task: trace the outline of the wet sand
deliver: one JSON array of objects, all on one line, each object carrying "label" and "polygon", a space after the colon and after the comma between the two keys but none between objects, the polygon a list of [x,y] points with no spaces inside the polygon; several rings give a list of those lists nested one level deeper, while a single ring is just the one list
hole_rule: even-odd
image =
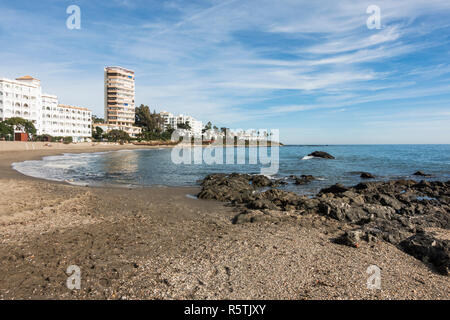
[{"label": "wet sand", "polygon": [[[432,268],[385,242],[353,248],[333,243],[332,240],[342,233],[346,226],[336,221],[314,215],[302,216],[287,213],[285,218],[278,221],[232,225],[231,220],[236,214],[235,209],[219,202],[191,199],[185,195],[198,193],[199,188],[90,188],[51,182],[27,177],[11,169],[11,163],[67,152],[94,152],[102,150],[132,148],[136,146],[104,146],[97,148],[91,146],[85,148],[55,149],[51,148],[31,151],[0,151],[0,299],[283,299],[450,299],[450,281],[448,277],[435,273]],[[371,264],[381,267],[381,290],[367,290],[367,269]],[[75,264],[81,268],[81,290],[68,290],[66,268]]]}]

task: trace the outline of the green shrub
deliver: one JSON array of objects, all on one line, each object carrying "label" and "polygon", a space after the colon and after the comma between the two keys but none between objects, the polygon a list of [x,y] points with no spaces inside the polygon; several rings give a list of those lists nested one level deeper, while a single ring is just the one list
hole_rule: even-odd
[{"label": "green shrub", "polygon": [[68,137],[64,137],[63,139],[63,143],[65,144],[69,144],[73,142],[73,138],[70,136]]}]

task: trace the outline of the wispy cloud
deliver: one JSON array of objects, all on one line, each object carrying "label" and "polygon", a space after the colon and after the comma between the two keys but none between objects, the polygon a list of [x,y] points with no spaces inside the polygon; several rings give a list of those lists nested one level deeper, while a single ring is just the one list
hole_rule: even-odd
[{"label": "wispy cloud", "polygon": [[448,109],[450,70],[449,30],[450,2],[446,0],[380,0],[382,29],[369,30],[366,26],[368,1],[328,1],[256,0],[136,1],[120,0],[95,2],[84,0],[78,2],[82,11],[82,31],[70,31],[65,28],[66,12],[62,2],[46,1],[27,7],[9,3],[0,5],[0,42],[9,44],[0,51],[0,76],[14,77],[23,73],[31,73],[42,78],[46,91],[58,94],[62,102],[90,106],[100,116],[103,111],[102,71],[105,65],[121,65],[137,70],[137,103],[145,103],[158,110],[189,113],[204,121],[214,120],[219,125],[257,127],[255,123],[270,124],[278,128],[291,128],[303,118],[301,114],[342,116],[354,110],[375,110],[389,114],[395,111],[396,105],[414,100],[427,109],[426,99],[433,97],[437,108]]}]

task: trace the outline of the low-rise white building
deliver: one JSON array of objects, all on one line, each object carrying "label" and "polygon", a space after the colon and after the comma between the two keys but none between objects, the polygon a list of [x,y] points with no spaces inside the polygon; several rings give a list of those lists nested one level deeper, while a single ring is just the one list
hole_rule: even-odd
[{"label": "low-rise white building", "polygon": [[47,134],[52,136],[63,137],[71,136],[75,142],[80,142],[90,140],[92,133],[91,122],[92,124],[92,112],[86,108],[64,105],[58,105],[56,99],[56,105],[53,97],[47,97],[48,101],[45,101],[43,96],[41,134]]},{"label": "low-rise white building", "polygon": [[102,123],[93,124],[93,126],[94,130],[97,126],[98,127],[102,129],[104,133],[107,133],[113,130],[117,130],[124,131],[128,133],[130,137],[135,138],[142,132],[142,128],[134,126],[126,126],[126,127],[119,125],[106,124]]},{"label": "low-rise white building", "polygon": [[177,130],[180,124],[188,124],[190,127],[190,133],[197,136],[201,136],[203,127],[202,122],[197,120],[191,116],[181,114],[176,116],[168,112],[164,111],[159,113],[163,121],[163,129],[166,130],[170,128]]},{"label": "low-rise white building", "polygon": [[72,137],[74,141],[79,142],[89,140],[92,134],[92,112],[87,108],[59,105],[57,95],[42,94],[41,81],[30,76],[25,76],[13,80],[4,78],[0,78],[0,121],[15,117],[20,117],[32,122],[36,128],[38,135],[46,135],[65,137]]}]

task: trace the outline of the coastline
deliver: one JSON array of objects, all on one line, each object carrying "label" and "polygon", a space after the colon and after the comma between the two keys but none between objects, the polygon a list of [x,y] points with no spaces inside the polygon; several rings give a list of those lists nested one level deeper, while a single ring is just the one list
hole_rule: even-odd
[{"label": "coastline", "polygon": [[[37,159],[66,152],[79,153],[146,148],[142,146],[119,145],[99,148],[52,148],[30,151],[0,151],[0,231],[2,235],[0,251],[0,299],[56,298],[77,299],[411,299],[449,299],[449,278],[435,273],[422,262],[386,243],[355,249],[330,242],[345,229],[345,224],[318,216],[288,216],[282,221],[234,225],[230,222],[236,214],[235,209],[221,202],[191,199],[185,194],[197,194],[201,188],[181,187],[149,187],[138,189],[75,186],[25,176],[10,167],[13,162]],[[79,265],[82,273],[82,285],[80,291],[72,291],[66,288],[66,268],[70,265]],[[382,290],[368,290],[366,268],[374,263],[382,268]]]},{"label": "coastline", "polygon": [[60,155],[66,153],[71,153],[75,154],[84,153],[107,152],[111,151],[130,150],[155,149],[164,148],[171,148],[174,146],[153,146],[126,144],[122,145],[118,144],[109,144],[105,143],[101,144],[84,143],[76,144],[50,143],[51,147],[45,146],[48,143],[38,142],[29,143],[23,142],[4,142],[0,141],[0,177],[13,177],[17,174],[24,179],[35,179],[48,181],[44,179],[35,178],[24,175],[17,171],[11,168],[11,164],[15,162],[20,162],[30,160],[39,160],[47,156]]}]

